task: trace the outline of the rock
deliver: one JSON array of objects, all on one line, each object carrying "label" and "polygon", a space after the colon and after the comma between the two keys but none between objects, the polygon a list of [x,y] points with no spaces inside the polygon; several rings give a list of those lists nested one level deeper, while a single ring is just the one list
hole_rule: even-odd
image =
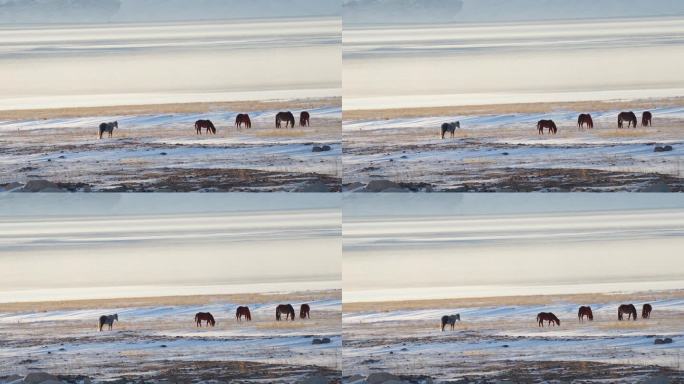
[{"label": "rock", "polygon": [[382,179],[380,180],[373,180],[368,183],[364,189],[364,191],[369,192],[381,192],[389,190],[394,191],[398,190],[402,190],[400,185],[394,182],[387,180]]},{"label": "rock", "polygon": [[382,372],[377,372],[375,373],[371,373],[368,377],[366,381],[369,384],[409,384],[408,382],[403,380],[399,377],[388,373]]},{"label": "rock", "polygon": [[67,157],[63,155],[62,155],[57,158],[61,159],[65,159]]},{"label": "rock", "polygon": [[294,192],[329,192],[330,188],[324,183],[318,180],[310,181],[303,184],[295,188]]},{"label": "rock", "polygon": [[312,340],[312,344],[316,345],[319,344],[327,344],[331,342],[331,339],[326,337],[324,338],[315,338]]},{"label": "rock", "polygon": [[166,348],[168,346],[164,344],[163,344],[159,346],[162,348]]},{"label": "rock", "polygon": [[327,145],[323,145],[322,148],[323,151],[329,151],[331,150],[331,146]]},{"label": "rock", "polygon": [[502,152],[502,155],[506,156],[510,154],[507,152]]},{"label": "rock", "polygon": [[665,338],[664,341],[665,344],[668,344],[673,342],[673,339],[669,338]]},{"label": "rock", "polygon": [[674,148],[670,145],[665,145],[667,146],[657,146],[654,148],[654,152],[661,152],[672,151],[673,149]]},{"label": "rock", "polygon": [[29,180],[20,191],[25,192],[61,192],[62,190],[58,185],[54,183],[47,180],[41,179],[37,179],[33,180]]},{"label": "rock", "polygon": [[668,184],[661,180],[658,180],[658,181],[652,184],[647,186],[640,189],[639,192],[671,192],[671,189]]},{"label": "rock", "polygon": [[402,351],[408,351],[408,348],[405,348],[405,347],[400,350]]},{"label": "rock", "polygon": [[161,152],[160,155],[165,156],[168,154],[165,152]]},{"label": "rock", "polygon": [[44,383],[50,381],[61,383],[61,381],[56,376],[43,372],[32,372],[25,377],[23,381],[24,384],[39,384]]},{"label": "rock", "polygon": [[666,338],[662,339],[660,338],[658,338],[654,340],[654,344],[669,344],[673,342],[674,341],[670,338]]},{"label": "rock", "polygon": [[23,185],[20,183],[16,182],[12,182],[6,184],[0,185],[0,192],[3,191],[10,191],[21,188]]},{"label": "rock", "polygon": [[353,192],[357,191],[362,190],[365,185],[363,183],[357,182],[352,182],[354,183],[344,184],[342,187],[342,191],[345,192]]},{"label": "rock", "polygon": [[298,381],[296,382],[299,384],[327,384],[333,382],[324,376],[316,374],[314,374]]},{"label": "rock", "polygon": [[322,146],[313,146],[312,148],[312,152],[321,152],[330,151],[331,149],[332,148],[328,145],[324,145]]},{"label": "rock", "polygon": [[657,376],[650,377],[642,381],[640,381],[640,383],[649,384],[668,384],[673,382],[671,379],[666,376],[662,375],[655,375]]},{"label": "rock", "polygon": [[408,156],[404,155],[403,155],[399,158],[404,159],[408,159]]}]

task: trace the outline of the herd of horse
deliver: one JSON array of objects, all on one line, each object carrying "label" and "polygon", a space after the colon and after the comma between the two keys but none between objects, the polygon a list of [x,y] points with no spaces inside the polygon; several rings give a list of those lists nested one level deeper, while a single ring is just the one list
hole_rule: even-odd
[{"label": "herd of horse", "polygon": [[[275,128],[287,127],[294,128],[296,124],[295,118],[293,113],[289,111],[284,112],[278,112],[275,117]],[[216,134],[217,130],[215,126],[211,120],[200,119],[195,122],[194,126],[196,134],[201,135],[203,128],[206,134]],[[118,130],[118,121],[112,122],[104,122],[99,125],[99,138],[101,139],[106,132],[111,138],[116,127]],[[243,126],[246,128],[251,128],[252,126],[251,120],[248,114],[244,113],[240,113],[236,115],[235,122],[235,126],[239,131]],[[301,111],[299,119],[299,123],[301,127],[310,126],[310,113],[306,111]]]},{"label": "herd of horse", "polygon": [[[295,308],[290,304],[279,304],[276,308],[276,321],[282,321],[282,315],[285,315],[285,320],[295,320]],[[194,321],[197,327],[202,327],[203,321],[207,327],[213,327],[216,325],[216,321],[213,315],[208,312],[198,312],[194,317]],[[99,331],[102,331],[106,324],[111,331],[114,321],[118,321],[118,314],[113,314],[111,315],[102,315],[99,319]],[[246,321],[251,321],[252,319],[249,307],[245,306],[238,306],[235,313],[236,321],[240,322],[244,319]],[[310,308],[309,304],[301,304],[300,309],[300,319],[310,319]]]},{"label": "herd of horse", "polygon": [[[547,322],[547,326],[561,326],[561,321],[557,316],[551,312],[539,312],[536,318],[539,327],[544,327],[544,322]],[[618,320],[621,321],[625,319],[625,315],[627,315],[627,319],[637,320],[638,315],[636,307],[632,304],[623,304],[618,307]],[[461,321],[460,314],[455,314],[453,315],[445,315],[441,317],[441,330],[444,331],[446,326],[450,325],[453,331],[456,321]],[[578,312],[578,322],[583,323],[585,318],[592,322],[594,318],[592,310],[590,306],[580,306]],[[642,319],[649,319],[653,308],[651,304],[646,303],[642,307]]]},{"label": "herd of horse", "polygon": [[[623,128],[625,121],[627,124],[627,128],[632,127],[636,128],[638,123],[636,114],[631,111],[627,112],[622,112],[618,114],[617,124],[618,128]],[[558,132],[558,128],[553,120],[542,119],[538,121],[536,127],[539,135],[544,135],[544,129],[547,129],[548,134],[555,134]],[[590,129],[594,129],[594,123],[590,114],[586,113],[582,113],[578,115],[577,124],[578,129],[583,130],[586,128]],[[451,137],[454,137],[455,129],[460,129],[460,121],[455,121],[441,124],[441,138],[444,139],[447,132],[450,133]],[[645,127],[652,126],[652,114],[649,110],[642,113],[642,126]]]}]

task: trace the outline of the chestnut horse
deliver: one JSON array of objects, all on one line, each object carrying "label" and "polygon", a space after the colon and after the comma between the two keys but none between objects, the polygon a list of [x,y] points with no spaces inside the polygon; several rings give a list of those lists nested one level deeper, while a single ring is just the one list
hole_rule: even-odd
[{"label": "chestnut horse", "polygon": [[593,321],[593,314],[591,309],[590,306],[580,306],[578,312],[578,318],[580,322],[583,322],[585,316],[587,317],[589,321]]},{"label": "chestnut horse", "polygon": [[309,112],[305,111],[304,111],[300,113],[300,126],[310,126],[310,116]]},{"label": "chestnut horse", "polygon": [[636,307],[632,304],[623,304],[619,306],[618,311],[618,320],[623,320],[623,316],[624,314],[628,314],[628,321],[631,317],[633,320],[637,320],[637,312]]},{"label": "chestnut horse", "polygon": [[293,114],[289,111],[285,112],[280,112],[276,114],[275,122],[276,128],[281,128],[281,123],[285,121],[285,128],[287,128],[289,123],[290,128],[294,128],[295,124],[295,119]]},{"label": "chestnut horse", "polygon": [[194,319],[197,327],[202,327],[201,323],[202,321],[206,321],[207,327],[211,325],[213,328],[215,325],[215,320],[211,313],[205,312],[199,312],[195,315]]},{"label": "chestnut horse", "polygon": [[644,127],[648,126],[652,126],[652,113],[648,111],[646,111],[642,113],[642,126]]},{"label": "chestnut horse", "polygon": [[276,311],[276,320],[279,321],[281,320],[281,316],[282,314],[286,314],[286,321],[289,317],[293,322],[295,319],[295,312],[294,307],[290,304],[281,304],[277,306]]},{"label": "chestnut horse", "polygon": [[551,135],[551,133],[556,134],[557,132],[557,128],[553,120],[539,120],[537,124],[538,133],[543,135],[543,131],[546,127]]},{"label": "chestnut horse", "polygon": [[559,327],[560,325],[560,320],[552,313],[540,312],[537,316],[537,318],[538,326],[543,327],[543,323],[544,321],[548,321],[549,325],[550,326],[553,322],[555,327],[556,323]]},{"label": "chestnut horse", "polygon": [[300,307],[300,318],[304,319],[306,318],[310,318],[310,306],[307,304],[302,304]]},{"label": "chestnut horse", "polygon": [[623,128],[623,122],[627,121],[628,123],[628,127],[632,126],[632,127],[636,128],[637,124],[637,119],[636,115],[632,112],[631,111],[629,112],[623,112],[619,113],[618,118],[618,128]]},{"label": "chestnut horse", "polygon": [[195,123],[196,134],[200,134],[201,136],[201,129],[205,127],[207,135],[210,131],[214,134],[216,134],[216,129],[212,122],[209,120],[197,120]]},{"label": "chestnut horse", "polygon": [[240,129],[242,125],[243,124],[244,124],[246,128],[251,128],[251,121],[249,116],[250,115],[241,113],[236,116],[235,124],[238,129]]},{"label": "chestnut horse", "polygon": [[241,322],[243,315],[247,321],[251,321],[251,314],[249,308],[246,306],[238,306],[238,307],[236,311],[236,320]]},{"label": "chestnut horse", "polygon": [[590,114],[579,114],[577,124],[579,129],[583,129],[585,123],[587,126],[587,128],[592,129],[593,127],[593,121]]},{"label": "chestnut horse", "polygon": [[644,304],[642,308],[642,317],[643,319],[647,319],[650,318],[650,314],[652,310],[652,306],[649,304]]}]

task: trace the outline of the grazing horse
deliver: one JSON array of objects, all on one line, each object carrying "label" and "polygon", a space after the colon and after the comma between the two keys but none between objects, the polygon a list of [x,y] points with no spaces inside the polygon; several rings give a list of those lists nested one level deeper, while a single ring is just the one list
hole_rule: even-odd
[{"label": "grazing horse", "polygon": [[583,129],[585,123],[587,126],[587,128],[592,129],[593,127],[593,121],[590,114],[579,114],[577,124],[579,129]]},{"label": "grazing horse", "polygon": [[560,320],[552,313],[540,312],[537,316],[537,318],[538,326],[543,327],[543,322],[546,321],[549,323],[549,327],[552,323],[555,323],[554,326],[556,325],[560,326]]},{"label": "grazing horse", "polygon": [[277,306],[276,311],[276,320],[279,321],[281,320],[281,316],[282,314],[286,314],[286,321],[289,317],[293,322],[295,319],[295,312],[294,307],[290,304],[281,304]]},{"label": "grazing horse", "polygon": [[305,318],[309,318],[310,320],[310,306],[307,304],[302,304],[300,307],[300,318],[305,319]]},{"label": "grazing horse", "polygon": [[459,120],[454,122],[448,123],[443,123],[441,126],[441,138],[444,139],[445,133],[448,131],[453,139],[455,131],[456,128],[460,129],[460,124]]},{"label": "grazing horse", "polygon": [[114,128],[118,128],[118,121],[114,121],[114,122],[105,123],[101,123],[99,126],[99,139],[102,139],[103,133],[107,132],[109,137],[113,137],[112,136]]},{"label": "grazing horse", "polygon": [[201,136],[201,129],[205,127],[207,135],[210,131],[214,134],[216,134],[216,129],[213,123],[209,120],[197,120],[195,123],[196,134],[200,134]]},{"label": "grazing horse", "polygon": [[281,128],[281,123],[285,121],[285,128],[287,128],[289,124],[290,128],[294,128],[295,124],[295,119],[293,114],[289,111],[285,112],[280,112],[276,114],[275,122],[276,128]]},{"label": "grazing horse", "polygon": [[580,306],[578,312],[578,318],[580,322],[583,322],[585,316],[587,317],[589,321],[593,321],[593,314],[591,309],[590,306]]},{"label": "grazing horse", "polygon": [[251,128],[251,121],[249,116],[250,115],[241,113],[236,116],[235,124],[238,129],[242,128],[242,124],[244,124],[246,128]]},{"label": "grazing horse", "polygon": [[441,317],[441,330],[444,331],[445,327],[447,324],[451,326],[451,330],[454,330],[455,323],[458,319],[459,323],[461,321],[460,316],[460,314],[457,314],[453,315],[445,315]]},{"label": "grazing horse", "polygon": [[110,331],[111,329],[112,331],[112,327],[115,320],[118,321],[118,314],[114,314],[112,315],[104,315],[100,316],[99,321],[99,331],[102,331],[105,324],[108,325]]},{"label": "grazing horse", "polygon": [[246,306],[238,306],[238,307],[236,311],[236,320],[241,322],[243,315],[247,321],[251,321],[251,314],[249,308]]},{"label": "grazing horse", "polygon": [[309,112],[306,111],[302,111],[300,114],[300,126],[310,126],[310,116]]},{"label": "grazing horse", "polygon": [[550,135],[551,133],[556,134],[557,132],[557,128],[553,120],[539,120],[537,124],[538,133],[542,135],[543,135],[543,132],[544,128],[547,128]]},{"label": "grazing horse", "polygon": [[623,128],[623,122],[627,121],[628,123],[628,127],[632,126],[632,127],[636,128],[637,124],[637,119],[636,115],[632,112],[631,111],[629,112],[623,112],[619,113],[618,118],[618,128]]},{"label": "grazing horse", "polygon": [[212,313],[204,312],[199,312],[195,315],[194,319],[197,327],[202,327],[201,323],[202,321],[206,321],[207,327],[211,325],[213,327],[214,327],[216,323],[214,317],[210,314]]},{"label": "grazing horse", "polygon": [[642,113],[642,126],[644,127],[648,126],[652,126],[652,113],[648,111],[646,111]]},{"label": "grazing horse", "polygon": [[643,319],[647,319],[650,318],[650,314],[652,310],[652,306],[649,304],[644,304],[642,308],[642,317]]},{"label": "grazing horse", "polygon": [[636,307],[632,304],[623,304],[619,306],[618,311],[618,320],[622,321],[623,320],[623,316],[624,314],[628,314],[628,321],[631,317],[633,320],[637,320],[637,312]]}]

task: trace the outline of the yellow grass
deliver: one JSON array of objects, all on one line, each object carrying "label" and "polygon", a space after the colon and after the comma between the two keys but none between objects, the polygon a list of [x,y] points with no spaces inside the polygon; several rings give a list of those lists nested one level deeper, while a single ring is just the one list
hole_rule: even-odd
[{"label": "yellow grass", "polygon": [[596,131],[596,135],[603,138],[609,138],[620,137],[624,138],[635,137],[641,137],[651,135],[654,133],[652,130],[648,130],[627,128],[620,129],[616,129]]},{"label": "yellow grass", "polygon": [[264,130],[256,131],[255,135],[258,137],[301,137],[306,135],[305,131],[300,130],[290,129],[272,129],[268,130]]}]

